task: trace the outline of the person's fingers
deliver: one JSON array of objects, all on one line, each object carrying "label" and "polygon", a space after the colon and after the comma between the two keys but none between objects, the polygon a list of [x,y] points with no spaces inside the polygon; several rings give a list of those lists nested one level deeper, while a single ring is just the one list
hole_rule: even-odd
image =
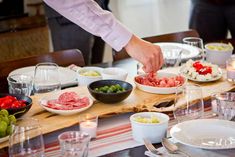
[{"label": "person's fingers", "polygon": [[159,59],[160,61],[159,60],[160,64],[160,68],[159,66],[160,69],[162,67],[164,63],[164,59],[163,56],[162,51],[161,51]]}]

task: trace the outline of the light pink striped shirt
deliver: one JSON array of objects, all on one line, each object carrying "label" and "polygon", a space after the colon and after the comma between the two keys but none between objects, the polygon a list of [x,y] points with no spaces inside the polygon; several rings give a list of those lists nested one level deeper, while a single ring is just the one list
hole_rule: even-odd
[{"label": "light pink striped shirt", "polygon": [[95,1],[91,0],[44,0],[47,4],[65,17],[78,25],[87,31],[97,36],[99,36],[107,43],[113,48],[117,51],[121,50],[129,41],[132,35],[132,33],[125,28],[111,13],[100,8],[98,4]]}]

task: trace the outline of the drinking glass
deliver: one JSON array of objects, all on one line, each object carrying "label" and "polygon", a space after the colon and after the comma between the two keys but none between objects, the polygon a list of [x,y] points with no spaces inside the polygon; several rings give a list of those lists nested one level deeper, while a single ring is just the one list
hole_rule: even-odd
[{"label": "drinking glass", "polygon": [[17,119],[17,120],[16,124],[12,124],[13,133],[10,135],[9,140],[9,156],[12,157],[44,157],[44,143],[41,128],[37,119],[29,118],[23,118],[21,119]]},{"label": "drinking glass", "polygon": [[202,91],[201,87],[197,85],[187,85],[182,89],[178,88],[176,93],[175,96],[174,110],[173,112],[175,119],[177,119],[178,122],[183,122],[181,121],[196,119],[203,118],[204,114],[204,104],[203,100]]},{"label": "drinking glass", "polygon": [[86,157],[88,156],[89,146],[90,139],[90,135],[84,132],[74,131],[67,131],[69,132],[65,132],[59,135],[58,137],[60,145],[61,155],[64,157]]},{"label": "drinking glass", "polygon": [[200,60],[204,61],[205,60],[204,47],[203,40],[201,38],[195,37],[185,37],[187,38],[183,38],[183,43],[189,45],[193,46],[197,48],[198,48],[199,52],[200,52],[199,56],[198,56],[194,58],[191,58],[195,60]]},{"label": "drinking glass", "polygon": [[60,76],[59,71],[58,65],[54,63],[40,63],[36,65],[34,73],[34,86],[33,84],[34,90],[33,88],[34,94],[45,93],[60,90],[61,88]]},{"label": "drinking glass", "polygon": [[33,77],[29,76],[30,75],[15,74],[13,75],[11,75],[7,77],[8,84],[9,88],[9,93],[12,94],[21,94],[26,96],[30,96],[32,91],[32,89]]}]

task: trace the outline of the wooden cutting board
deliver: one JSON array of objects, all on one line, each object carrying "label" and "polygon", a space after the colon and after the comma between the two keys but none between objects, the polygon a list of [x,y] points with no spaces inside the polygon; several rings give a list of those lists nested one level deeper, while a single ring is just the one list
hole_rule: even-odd
[{"label": "wooden cutting board", "polygon": [[[48,133],[67,127],[74,125],[78,125],[79,117],[84,115],[88,113],[93,115],[104,116],[124,113],[129,112],[153,111],[160,112],[165,112],[173,110],[173,106],[168,107],[164,108],[157,108],[156,106],[162,102],[167,102],[165,101],[173,100],[175,95],[173,94],[167,95],[153,94],[142,91],[134,87],[133,91],[127,99],[119,103],[113,104],[106,104],[96,101],[95,100],[92,107],[85,111],[74,115],[68,116],[62,116],[50,113],[45,110],[38,105],[39,100],[41,96],[32,96],[33,102],[32,108],[22,117],[32,117],[38,119],[40,123],[42,128],[43,134]],[[224,73],[224,77],[217,81],[208,83],[199,83],[202,87],[203,92],[203,96],[205,99],[209,98],[211,94],[218,92],[231,91],[229,90],[235,89],[235,85],[230,83],[226,81]],[[74,91],[80,94],[84,95],[90,95],[86,86],[79,86],[81,87],[70,88],[63,90],[66,92],[70,91]],[[0,148],[6,146],[7,142],[6,143],[0,144]],[[172,69],[168,71],[177,72],[178,69]],[[133,78],[127,81],[133,84]],[[192,81],[188,83],[193,83]]]}]

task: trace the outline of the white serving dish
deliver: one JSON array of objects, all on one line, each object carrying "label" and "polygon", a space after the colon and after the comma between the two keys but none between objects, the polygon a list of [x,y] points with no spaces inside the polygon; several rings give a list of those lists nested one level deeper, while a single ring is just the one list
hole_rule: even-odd
[{"label": "white serving dish", "polygon": [[[85,86],[95,81],[101,80],[102,78],[102,74],[101,76],[103,69],[104,68],[96,67],[82,67],[84,68],[80,68],[77,72],[78,72],[77,77],[78,85],[81,86],[85,85]],[[83,71],[95,71],[99,72],[100,76],[86,76],[79,74]]]},{"label": "white serving dish", "polygon": [[[206,60],[211,63],[216,64],[220,66],[225,66],[226,62],[226,60],[227,60],[232,56],[233,48],[233,47],[227,44],[223,43],[209,43],[205,45],[206,56]],[[227,48],[224,49],[216,49],[216,47],[223,47],[222,46]],[[210,47],[215,47],[214,49]]]},{"label": "white serving dish", "polygon": [[[143,143],[143,139],[145,138],[149,140],[153,143],[157,143],[161,142],[162,138],[166,137],[167,129],[168,128],[169,116],[163,113],[151,112],[142,112],[140,113],[136,113],[130,116],[131,125],[132,129],[132,135],[134,140]],[[150,118],[151,116],[155,116],[161,122],[157,123],[143,123],[135,121],[135,118],[138,117],[138,116]]]},{"label": "white serving dish", "polygon": [[112,79],[125,81],[127,77],[128,73],[127,71],[121,68],[115,67],[108,67],[110,68],[106,68],[102,71],[102,75],[103,79]]},{"label": "white serving dish", "polygon": [[89,98],[89,105],[88,105],[85,107],[79,108],[81,109],[65,110],[61,110],[50,108],[46,106],[45,106],[49,100],[58,99],[58,98],[62,93],[62,91],[58,91],[60,92],[55,92],[51,93],[46,96],[41,98],[39,101],[39,105],[46,110],[52,113],[53,113],[66,116],[68,115],[72,115],[86,110],[92,106],[93,105],[93,101],[89,96],[83,95],[79,95],[81,98],[86,96],[87,97]]},{"label": "white serving dish", "polygon": [[181,143],[185,145],[197,148],[208,149],[234,149],[235,147],[235,123],[231,121],[226,120],[212,119],[199,119],[195,120],[185,121],[176,125],[171,128],[170,133],[171,137],[177,142]]},{"label": "white serving dish", "polygon": [[[172,94],[177,92],[178,89],[178,91],[183,90],[184,87],[186,83],[187,82],[185,77],[183,76],[181,77],[184,77],[184,84],[178,87],[156,87],[144,85],[137,83],[139,82],[134,81],[136,85],[137,88],[143,91],[156,94]],[[166,77],[173,77],[178,75],[174,73],[162,72],[158,72],[157,75],[159,78]],[[139,76],[144,76],[145,74],[141,75]]]}]

